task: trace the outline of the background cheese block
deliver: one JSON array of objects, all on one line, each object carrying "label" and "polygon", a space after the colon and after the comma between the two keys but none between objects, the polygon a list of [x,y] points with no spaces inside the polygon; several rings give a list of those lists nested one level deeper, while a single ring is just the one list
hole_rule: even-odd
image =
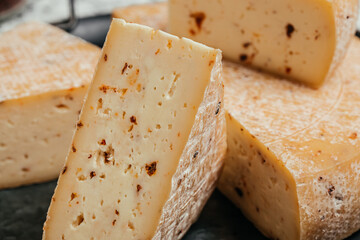
[{"label": "background cheese block", "polygon": [[228,152],[223,173],[218,188],[234,202],[265,235],[275,239],[343,239],[360,228],[360,138],[360,83],[360,40],[353,38],[348,54],[334,75],[320,90],[314,91],[256,72],[243,68],[231,63],[224,63],[225,102],[227,112],[228,140]]},{"label": "background cheese block", "polygon": [[222,108],[223,102],[223,86],[220,78],[221,68],[221,52],[186,39],[182,39],[141,25],[126,23],[122,20],[114,19],[111,25],[99,64],[90,90],[81,115],[66,164],[59,179],[58,185],[52,200],[44,230],[43,239],[180,239],[195,220],[212,192],[221,169],[226,147],[225,112]]},{"label": "background cheese block", "polygon": [[355,28],[358,10],[358,0],[278,0],[273,1],[265,0],[244,0],[240,1],[234,0],[221,1],[217,0],[169,0],[169,32],[180,36],[184,36],[222,50],[225,58],[272,72],[288,78],[297,80],[314,87],[319,87],[341,61],[346,51],[349,41],[355,32]]},{"label": "background cheese block", "polygon": [[0,188],[14,187],[25,184],[35,183],[56,178],[64,163],[67,152],[86,90],[91,78],[98,56],[100,52],[98,48],[49,25],[34,22],[18,26],[13,30],[0,35],[0,184]]},{"label": "background cheese block", "polygon": [[[219,189],[242,210],[245,215],[266,235],[274,239],[343,239],[360,228],[360,40],[353,38],[346,57],[334,76],[318,90],[312,90],[275,77],[247,69],[236,64],[224,61],[223,74],[225,86],[225,107],[227,114],[228,151],[223,172],[219,184]],[[135,9],[138,14],[143,14],[144,5]]]}]

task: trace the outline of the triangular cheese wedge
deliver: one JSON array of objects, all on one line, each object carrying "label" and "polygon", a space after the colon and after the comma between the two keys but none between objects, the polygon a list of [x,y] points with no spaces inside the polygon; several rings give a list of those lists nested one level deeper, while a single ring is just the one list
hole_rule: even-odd
[{"label": "triangular cheese wedge", "polygon": [[[333,77],[318,90],[313,90],[270,75],[248,69],[240,65],[224,61],[223,72],[225,87],[225,108],[227,115],[228,151],[223,172],[218,186],[221,191],[242,210],[249,219],[266,235],[273,239],[343,239],[360,229],[360,106],[360,40],[353,37],[347,55]],[[136,13],[140,15],[146,13],[145,6],[138,6],[131,15],[131,19],[136,19]],[[156,22],[140,22],[156,28],[167,24],[152,25]],[[125,12],[121,15],[127,20]]]},{"label": "triangular cheese wedge", "polygon": [[122,20],[114,19],[111,25],[96,72],[83,109],[67,160],[51,203],[44,229],[43,239],[167,239],[181,238],[197,217],[213,190],[221,168],[226,147],[225,124],[223,105],[223,85],[220,78],[221,68],[221,52],[186,39],[182,39],[141,25],[126,23]]},{"label": "triangular cheese wedge", "polygon": [[17,26],[12,30],[1,34],[0,39],[0,189],[41,182],[55,179],[63,165],[84,98],[100,53],[99,48],[48,24],[37,22],[31,22]]}]

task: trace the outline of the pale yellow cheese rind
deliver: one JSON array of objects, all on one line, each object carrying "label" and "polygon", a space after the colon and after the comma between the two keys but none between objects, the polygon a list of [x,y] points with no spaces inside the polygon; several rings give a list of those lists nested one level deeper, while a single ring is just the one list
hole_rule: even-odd
[{"label": "pale yellow cheese rind", "polygon": [[[352,38],[348,53],[335,75],[318,90],[314,90],[294,84],[285,80],[241,67],[234,63],[224,62],[225,108],[227,110],[228,142],[229,149],[219,187],[254,223],[263,233],[270,237],[284,239],[342,239],[352,234],[360,228],[360,190],[360,172],[359,168],[360,154],[360,115],[359,111],[360,97],[360,41]],[[137,13],[141,14],[146,6],[138,6]],[[272,189],[266,192],[267,187]],[[158,25],[152,25],[155,29]]]},{"label": "pale yellow cheese rind", "polygon": [[44,93],[81,87],[83,85],[88,85],[91,79],[99,54],[99,48],[48,24],[37,22],[31,22],[20,25],[13,29],[0,35],[0,102],[12,99],[17,99],[23,97],[38,95]]},{"label": "pale yellow cheese rind", "polygon": [[96,72],[83,109],[64,169],[61,174],[49,210],[42,239],[180,239],[196,219],[205,203],[215,187],[221,169],[226,148],[225,113],[223,106],[223,85],[221,79],[221,52],[186,39],[182,39],[141,25],[127,23],[122,20],[114,19],[111,25]]},{"label": "pale yellow cheese rind", "polygon": [[33,22],[20,25],[9,32],[3,33],[0,37],[0,148],[0,189],[41,182],[55,179],[62,168],[84,97],[100,52],[98,48],[57,28],[44,23]]}]

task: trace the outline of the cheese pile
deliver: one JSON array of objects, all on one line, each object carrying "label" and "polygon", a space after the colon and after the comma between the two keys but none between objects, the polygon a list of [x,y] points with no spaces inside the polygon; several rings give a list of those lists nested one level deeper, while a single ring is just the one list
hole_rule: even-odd
[{"label": "cheese pile", "polygon": [[223,107],[223,86],[221,78],[221,52],[197,43],[140,25],[126,23],[122,20],[114,19],[111,25],[95,75],[85,102],[82,111],[68,156],[51,203],[44,229],[43,239],[177,239],[182,237],[196,219],[214,189],[221,170],[226,147],[225,111]]},{"label": "cheese pile", "polygon": [[[289,82],[284,79],[265,74],[224,60],[223,73],[225,88],[225,104],[227,122],[228,148],[224,169],[218,186],[221,191],[242,210],[245,214],[265,235],[274,239],[342,239],[360,229],[360,72],[360,41],[352,36],[347,55],[334,74],[320,89],[315,90]],[[118,10],[117,14],[129,21],[139,20],[136,15],[150,14],[145,10],[148,6],[139,6],[129,15]],[[141,23],[156,28],[167,23],[150,22],[142,21]]]},{"label": "cheese pile", "polygon": [[51,180],[57,177],[65,159],[85,93],[90,82],[100,51],[97,47],[47,24],[34,22],[21,25],[10,31],[2,34],[0,38],[0,169],[0,189]]}]

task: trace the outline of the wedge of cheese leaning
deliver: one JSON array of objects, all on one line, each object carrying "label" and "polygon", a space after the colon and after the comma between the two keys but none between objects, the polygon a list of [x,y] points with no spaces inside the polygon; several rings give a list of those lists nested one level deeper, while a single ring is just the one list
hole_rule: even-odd
[{"label": "wedge of cheese leaning", "polygon": [[342,60],[351,38],[355,32],[358,4],[358,0],[272,0],[245,0],[241,1],[233,0],[224,1],[214,0],[169,0],[169,31],[174,34],[187,37],[214,47],[220,48],[228,59],[259,68],[302,82],[314,88],[321,86],[325,79],[331,76],[332,72]]},{"label": "wedge of cheese leaning", "polygon": [[[353,38],[347,55],[333,77],[318,90],[314,90],[287,82],[282,79],[254,71],[230,62],[224,62],[223,73],[225,88],[225,108],[227,112],[228,151],[223,172],[219,182],[219,189],[241,209],[245,214],[265,235],[274,239],[342,239],[360,229],[360,76],[360,40]],[[139,6],[135,13],[142,14],[146,6]]]},{"label": "wedge of cheese leaning", "polygon": [[64,163],[75,125],[87,87],[90,82],[100,51],[97,47],[83,41],[47,24],[33,22],[21,25],[10,31],[2,34],[0,38],[0,183],[0,189],[12,187],[55,179],[58,175]]},{"label": "wedge of cheese leaning", "polygon": [[220,78],[221,68],[221,52],[186,39],[182,39],[141,25],[126,23],[122,20],[114,19],[111,25],[99,64],[96,71],[92,85],[83,108],[67,161],[59,179],[58,185],[52,200],[44,230],[43,239],[180,239],[196,219],[215,186],[226,148],[226,135],[223,105],[223,86]]}]

